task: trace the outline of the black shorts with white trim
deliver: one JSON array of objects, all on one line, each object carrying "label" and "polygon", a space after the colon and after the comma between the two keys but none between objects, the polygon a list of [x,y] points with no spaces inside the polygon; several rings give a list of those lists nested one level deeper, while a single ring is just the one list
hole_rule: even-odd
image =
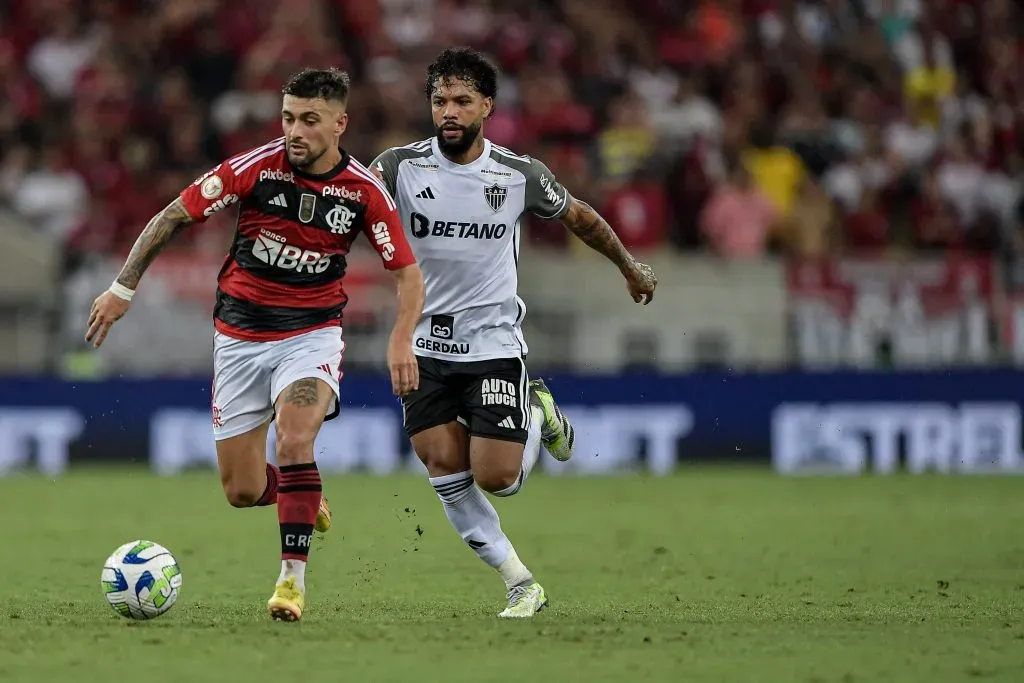
[{"label": "black shorts with white trim", "polygon": [[471,435],[523,443],[527,440],[530,416],[529,399],[529,380],[524,360],[520,358],[508,358],[474,361],[451,361],[417,356],[420,376],[419,388],[403,398],[404,427],[410,437],[426,429],[457,420],[465,424]]}]

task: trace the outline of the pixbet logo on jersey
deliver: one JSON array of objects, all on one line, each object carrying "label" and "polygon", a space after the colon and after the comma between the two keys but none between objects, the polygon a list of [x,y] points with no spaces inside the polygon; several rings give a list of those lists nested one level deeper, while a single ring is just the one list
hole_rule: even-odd
[{"label": "pixbet logo on jersey", "polygon": [[260,181],[269,180],[275,180],[293,183],[295,178],[294,173],[290,172],[286,172],[278,169],[270,170],[265,169],[260,172],[259,179]]},{"label": "pixbet logo on jersey", "polygon": [[299,273],[305,272],[316,274],[324,272],[331,265],[331,255],[309,250],[305,250],[287,243],[284,237],[265,229],[261,229],[260,234],[253,243],[252,254],[255,258],[269,265],[288,270],[293,270]]},{"label": "pixbet logo on jersey", "polygon": [[322,197],[332,197],[346,199],[358,202],[362,202],[361,190],[351,191],[346,187],[324,186],[322,190]]}]

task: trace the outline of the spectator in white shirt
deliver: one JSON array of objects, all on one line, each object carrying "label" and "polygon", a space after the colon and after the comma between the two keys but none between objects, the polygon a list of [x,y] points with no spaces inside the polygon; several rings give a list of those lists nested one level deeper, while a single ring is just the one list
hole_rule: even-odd
[{"label": "spectator in white shirt", "polygon": [[938,133],[921,118],[918,109],[912,102],[908,102],[906,108],[906,119],[891,123],[886,132],[886,150],[899,167],[897,170],[916,174],[932,159],[938,147]]}]

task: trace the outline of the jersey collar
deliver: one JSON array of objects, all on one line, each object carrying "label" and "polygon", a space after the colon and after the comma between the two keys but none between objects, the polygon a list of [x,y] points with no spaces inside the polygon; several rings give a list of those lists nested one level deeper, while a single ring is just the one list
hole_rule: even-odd
[{"label": "jersey collar", "polygon": [[350,156],[343,148],[339,148],[341,155],[341,159],[335,167],[323,173],[317,174],[308,173],[294,167],[288,159],[289,165],[298,176],[311,180],[322,181],[331,179],[343,172],[347,167],[350,161]]},{"label": "jersey collar", "polygon": [[470,172],[475,171],[487,164],[490,160],[491,144],[489,140],[484,137],[484,145],[482,153],[479,158],[468,164],[458,164],[451,161],[441,152],[436,136],[431,139],[432,151],[433,155],[441,166],[447,170],[459,172]]}]

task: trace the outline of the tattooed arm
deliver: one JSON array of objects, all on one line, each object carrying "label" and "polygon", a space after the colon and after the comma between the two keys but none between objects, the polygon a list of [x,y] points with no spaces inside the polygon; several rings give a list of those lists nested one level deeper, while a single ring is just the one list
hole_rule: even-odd
[{"label": "tattooed arm", "polygon": [[154,259],[164,248],[174,236],[193,221],[180,195],[151,219],[134,244],[124,266],[116,279],[118,283],[131,290],[136,289],[144,273]]},{"label": "tattooed arm", "polygon": [[623,245],[608,223],[587,203],[575,198],[571,198],[568,210],[561,219],[564,225],[583,242],[609,259],[625,274],[630,267],[635,264],[635,260]]},{"label": "tattooed arm", "polygon": [[603,255],[616,265],[626,279],[629,292],[635,302],[647,304],[652,300],[657,283],[657,279],[650,266],[638,262],[627,250],[607,222],[586,202],[570,197],[568,209],[560,220],[573,234],[590,247]]},{"label": "tattooed arm", "polygon": [[119,275],[109,289],[101,294],[93,303],[88,322],[88,328],[85,337],[86,342],[92,342],[97,349],[103,342],[111,326],[127,312],[132,296],[148,266],[176,234],[193,221],[180,196],[151,219],[136,241]]}]

